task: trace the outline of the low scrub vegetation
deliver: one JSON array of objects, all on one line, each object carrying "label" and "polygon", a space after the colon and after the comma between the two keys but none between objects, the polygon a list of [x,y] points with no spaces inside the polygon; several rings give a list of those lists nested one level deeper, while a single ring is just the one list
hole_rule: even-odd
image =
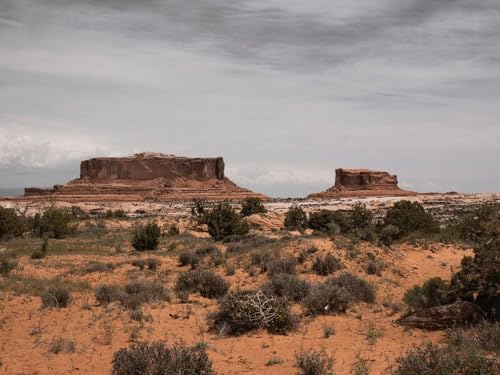
[{"label": "low scrub vegetation", "polygon": [[215,374],[212,368],[212,364],[204,348],[200,346],[188,347],[181,343],[176,343],[170,348],[160,341],[153,343],[134,343],[128,348],[123,348],[119,350],[113,355],[111,375],[155,375],[176,374],[211,375]]},{"label": "low scrub vegetation", "polygon": [[137,267],[142,270],[146,268],[153,271],[158,269],[161,265],[161,261],[157,258],[146,258],[144,259],[137,259],[132,261],[131,264],[136,267]]},{"label": "low scrub vegetation", "polygon": [[16,268],[18,264],[16,260],[15,261],[16,255],[14,252],[10,251],[3,251],[1,252],[0,253],[0,275],[6,276],[10,274],[10,272]]},{"label": "low scrub vegetation", "polygon": [[239,335],[257,329],[266,329],[271,333],[283,334],[288,331],[294,328],[296,324],[296,319],[291,312],[289,302],[285,299],[279,298],[275,296],[270,296],[259,290],[255,291],[240,291],[231,292],[223,298],[220,302],[218,311],[213,314],[209,317],[210,321],[211,329],[221,335]]},{"label": "low scrub vegetation", "polygon": [[296,353],[295,358],[296,367],[298,368],[300,375],[333,375],[333,359],[329,356],[323,351],[307,350],[309,351],[303,351]]},{"label": "low scrub vegetation", "polygon": [[240,212],[243,217],[249,216],[255,214],[266,213],[267,211],[262,202],[261,199],[257,198],[247,198],[242,204],[241,212]]},{"label": "low scrub vegetation", "polygon": [[24,233],[25,225],[23,218],[18,216],[14,209],[0,207],[0,239],[6,239],[20,236]]},{"label": "low scrub vegetation", "polygon": [[201,259],[199,255],[198,255],[193,251],[189,250],[185,250],[180,253],[178,258],[179,262],[179,265],[183,267],[188,265],[192,268],[194,269],[200,263]]},{"label": "low scrub vegetation", "polygon": [[308,222],[307,215],[304,211],[300,206],[294,205],[288,211],[285,216],[284,227],[289,230],[297,230],[301,231],[307,228]]},{"label": "low scrub vegetation", "polygon": [[99,304],[105,305],[118,300],[124,307],[130,310],[134,310],[140,308],[141,305],[147,303],[157,303],[161,301],[166,301],[170,300],[170,293],[160,282],[152,282],[145,280],[138,279],[129,282],[122,288],[115,285],[104,284],[98,287],[95,292],[95,298]]},{"label": "low scrub vegetation", "polygon": [[198,214],[198,220],[200,224],[207,224],[209,233],[214,240],[219,241],[231,235],[237,235],[241,236],[247,234],[249,230],[249,227],[235,211],[228,202],[223,202],[218,204],[213,208],[211,210],[203,209],[202,214]]},{"label": "low scrub vegetation", "polygon": [[42,305],[43,308],[55,307],[58,308],[66,308],[70,300],[70,293],[68,289],[64,286],[54,286],[49,288],[46,292],[41,295]]},{"label": "low scrub vegetation", "polygon": [[306,297],[309,294],[311,286],[307,281],[302,280],[297,277],[293,275],[287,274],[275,274],[262,286],[262,290],[268,295],[274,295],[278,297],[283,297],[293,301],[300,301]]},{"label": "low scrub vegetation", "polygon": [[424,282],[422,286],[415,286],[407,291],[402,300],[408,305],[414,308],[428,308],[447,304],[453,302],[453,297],[448,284],[439,277],[435,277]]},{"label": "low scrub vegetation", "polygon": [[312,270],[319,275],[326,276],[331,274],[341,269],[342,265],[336,257],[331,254],[327,254],[326,256],[322,257],[316,257],[314,262],[312,266]]},{"label": "low scrub vegetation", "polygon": [[145,224],[139,224],[135,227],[132,241],[132,245],[135,250],[139,251],[152,250],[156,250],[159,244],[159,240],[161,235],[161,230],[157,223],[152,222]]},{"label": "low scrub vegetation", "polygon": [[362,302],[373,303],[375,299],[375,289],[370,283],[358,277],[348,273],[344,273],[338,277],[329,279],[323,283],[312,286],[310,294],[301,302],[304,306],[311,314],[316,315],[344,312],[350,307],[357,303]]},{"label": "low scrub vegetation", "polygon": [[75,234],[77,230],[75,225],[72,222],[74,218],[70,211],[61,208],[51,207],[40,214],[38,213],[30,220],[33,233],[40,237],[44,237],[60,239],[72,234]]},{"label": "low scrub vegetation", "polygon": [[439,226],[430,213],[426,212],[423,206],[418,202],[412,202],[404,200],[395,203],[391,208],[389,208],[384,219],[384,226],[392,225],[398,228],[399,231],[398,236],[404,236],[413,232],[428,233],[435,233],[439,231]]},{"label": "low scrub vegetation", "polygon": [[296,266],[297,260],[293,257],[287,257],[283,258],[279,258],[269,261],[268,265],[266,266],[267,270],[269,276],[280,274],[284,274],[295,275],[296,273]]},{"label": "low scrub vegetation", "polygon": [[210,271],[189,271],[180,274],[177,279],[175,287],[175,291],[179,294],[192,293],[197,293],[206,298],[219,298],[225,295],[229,288],[229,284],[221,277]]}]

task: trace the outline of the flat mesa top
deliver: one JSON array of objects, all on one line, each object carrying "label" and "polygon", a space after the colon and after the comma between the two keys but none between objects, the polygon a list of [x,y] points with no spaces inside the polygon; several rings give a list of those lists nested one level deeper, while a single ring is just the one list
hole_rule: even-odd
[{"label": "flat mesa top", "polygon": [[350,173],[389,173],[385,171],[372,170],[370,169],[362,169],[364,168],[356,169],[339,168],[335,171]]},{"label": "flat mesa top", "polygon": [[192,157],[178,156],[171,154],[156,153],[150,152],[145,153],[138,153],[130,156],[120,157],[95,157],[88,160],[130,160],[159,159],[182,160],[202,160],[217,159],[221,158],[220,156],[216,157]]}]

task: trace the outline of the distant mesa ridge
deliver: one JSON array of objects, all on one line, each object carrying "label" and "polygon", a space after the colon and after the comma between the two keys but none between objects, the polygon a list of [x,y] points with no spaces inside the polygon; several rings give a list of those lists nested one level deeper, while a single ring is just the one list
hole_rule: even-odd
[{"label": "distant mesa ridge", "polygon": [[100,157],[82,161],[80,167],[80,178],[71,181],[64,185],[56,185],[51,189],[31,188],[25,188],[24,197],[36,198],[59,197],[69,201],[90,200],[142,200],[147,199],[170,200],[183,200],[196,198],[215,199],[244,199],[250,197],[268,198],[265,196],[240,187],[227,178],[224,173],[225,165],[222,157],[204,158],[182,157],[157,153],[142,153],[127,157]]},{"label": "distant mesa ridge", "polygon": [[351,169],[339,168],[335,170],[335,185],[323,192],[311,194],[307,198],[316,198],[370,196],[403,196],[417,194],[411,191],[402,190],[398,186],[397,176],[384,171],[379,171],[367,169]]}]

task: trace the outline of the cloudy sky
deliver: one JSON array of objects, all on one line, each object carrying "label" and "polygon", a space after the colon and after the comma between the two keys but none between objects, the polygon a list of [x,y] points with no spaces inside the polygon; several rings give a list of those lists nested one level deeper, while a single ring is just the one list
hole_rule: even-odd
[{"label": "cloudy sky", "polygon": [[188,156],[225,156],[226,174],[240,185],[275,196],[298,196],[321,190],[332,184],[335,167],[363,167],[396,172],[403,187],[420,191],[500,192],[500,0],[489,0],[165,0],[0,0],[0,189],[30,185],[50,186],[78,176],[79,160],[90,156],[125,155],[142,151],[154,151]]}]

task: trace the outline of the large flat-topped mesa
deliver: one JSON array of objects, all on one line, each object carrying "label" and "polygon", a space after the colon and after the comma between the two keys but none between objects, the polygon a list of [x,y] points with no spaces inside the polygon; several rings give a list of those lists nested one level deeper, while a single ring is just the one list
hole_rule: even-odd
[{"label": "large flat-topped mesa", "polygon": [[415,194],[414,192],[403,190],[398,187],[398,181],[396,176],[383,171],[377,171],[366,169],[348,169],[340,168],[335,170],[335,185],[324,192],[311,194],[310,193],[309,198],[347,197],[364,196],[394,196],[411,195]]},{"label": "large flat-topped mesa", "polygon": [[267,198],[262,195],[240,187],[235,184],[225,176],[224,171],[225,165],[222,157],[208,158],[198,158],[182,157],[153,153],[143,153],[128,157],[110,157],[94,158],[80,162],[80,178],[71,181],[64,185],[56,185],[51,189],[25,188],[25,197],[45,199],[48,197],[59,198],[70,201],[119,201],[152,200],[187,200],[195,198],[214,199],[244,199],[250,197]]},{"label": "large flat-topped mesa", "polygon": [[87,160],[81,162],[80,171],[80,179],[97,180],[127,179],[138,180],[149,180],[157,178],[175,179],[180,177],[200,181],[213,179],[224,180],[224,162],[222,157],[210,158],[192,158],[150,153],[143,153],[130,157],[123,157],[115,158],[111,157],[101,158],[94,158]]}]

